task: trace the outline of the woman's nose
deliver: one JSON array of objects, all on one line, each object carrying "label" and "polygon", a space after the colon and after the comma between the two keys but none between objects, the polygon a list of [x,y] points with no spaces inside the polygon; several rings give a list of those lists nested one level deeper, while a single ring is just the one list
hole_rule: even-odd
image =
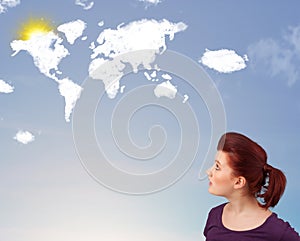
[{"label": "woman's nose", "polygon": [[210,178],[211,174],[211,168],[207,170],[206,171],[207,174]]}]

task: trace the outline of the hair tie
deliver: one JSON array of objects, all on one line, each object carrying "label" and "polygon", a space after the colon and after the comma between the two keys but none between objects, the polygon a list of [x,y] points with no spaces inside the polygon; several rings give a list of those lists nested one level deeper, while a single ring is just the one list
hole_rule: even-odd
[{"label": "hair tie", "polygon": [[266,173],[269,173],[270,172],[272,168],[269,164],[265,163],[263,167],[263,171]]}]

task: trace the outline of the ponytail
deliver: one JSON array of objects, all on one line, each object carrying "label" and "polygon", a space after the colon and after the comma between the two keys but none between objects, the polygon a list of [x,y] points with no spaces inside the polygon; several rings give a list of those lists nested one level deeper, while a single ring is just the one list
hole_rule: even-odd
[{"label": "ponytail", "polygon": [[265,208],[273,207],[276,206],[284,192],[286,184],[286,178],[283,172],[279,169],[275,168],[268,164],[265,164],[263,168],[264,178],[264,182],[262,188],[263,189],[261,193],[257,195],[259,197],[263,199],[262,202],[261,206]]}]

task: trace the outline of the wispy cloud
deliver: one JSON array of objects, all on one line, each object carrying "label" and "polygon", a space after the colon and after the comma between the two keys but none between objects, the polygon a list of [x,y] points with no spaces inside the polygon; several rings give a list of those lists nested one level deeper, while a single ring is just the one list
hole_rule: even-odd
[{"label": "wispy cloud", "polygon": [[141,2],[145,3],[147,9],[148,6],[155,6],[163,1],[161,0],[139,0],[139,2]]},{"label": "wispy cloud", "polygon": [[18,131],[15,136],[14,139],[19,142],[23,144],[27,144],[35,140],[35,138],[33,134],[28,131]]},{"label": "wispy cloud", "polygon": [[94,3],[93,1],[85,0],[76,0],[75,3],[75,4],[80,6],[83,7],[84,10],[88,10],[92,8],[94,4]]},{"label": "wispy cloud", "polygon": [[4,81],[0,79],[0,93],[12,93],[14,91],[14,87],[10,85]]},{"label": "wispy cloud", "polygon": [[19,3],[20,5],[20,0],[0,0],[0,14],[6,12],[7,10],[7,8],[9,8],[17,6]]},{"label": "wispy cloud", "polygon": [[273,38],[262,39],[248,47],[248,53],[250,57],[252,63],[255,68],[260,69],[267,72],[271,77],[280,76],[286,79],[288,86],[292,86],[300,77],[298,69],[300,57],[300,25],[295,27],[289,27],[288,29],[280,40],[271,39]]},{"label": "wispy cloud", "polygon": [[199,61],[201,63],[204,65],[221,73],[229,73],[240,70],[246,68],[246,61],[248,61],[248,57],[245,55],[242,57],[237,54],[234,50],[222,49],[218,50],[214,50],[214,51],[206,49],[205,52]]}]

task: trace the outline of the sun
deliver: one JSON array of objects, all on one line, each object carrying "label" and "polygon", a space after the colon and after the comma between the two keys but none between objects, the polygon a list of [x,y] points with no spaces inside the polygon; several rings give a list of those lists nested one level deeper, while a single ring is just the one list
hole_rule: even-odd
[{"label": "sun", "polygon": [[20,40],[28,40],[35,36],[43,35],[48,33],[54,29],[54,27],[51,23],[50,21],[46,20],[43,18],[30,18],[30,19],[23,23],[21,27],[18,32],[18,36]]}]

